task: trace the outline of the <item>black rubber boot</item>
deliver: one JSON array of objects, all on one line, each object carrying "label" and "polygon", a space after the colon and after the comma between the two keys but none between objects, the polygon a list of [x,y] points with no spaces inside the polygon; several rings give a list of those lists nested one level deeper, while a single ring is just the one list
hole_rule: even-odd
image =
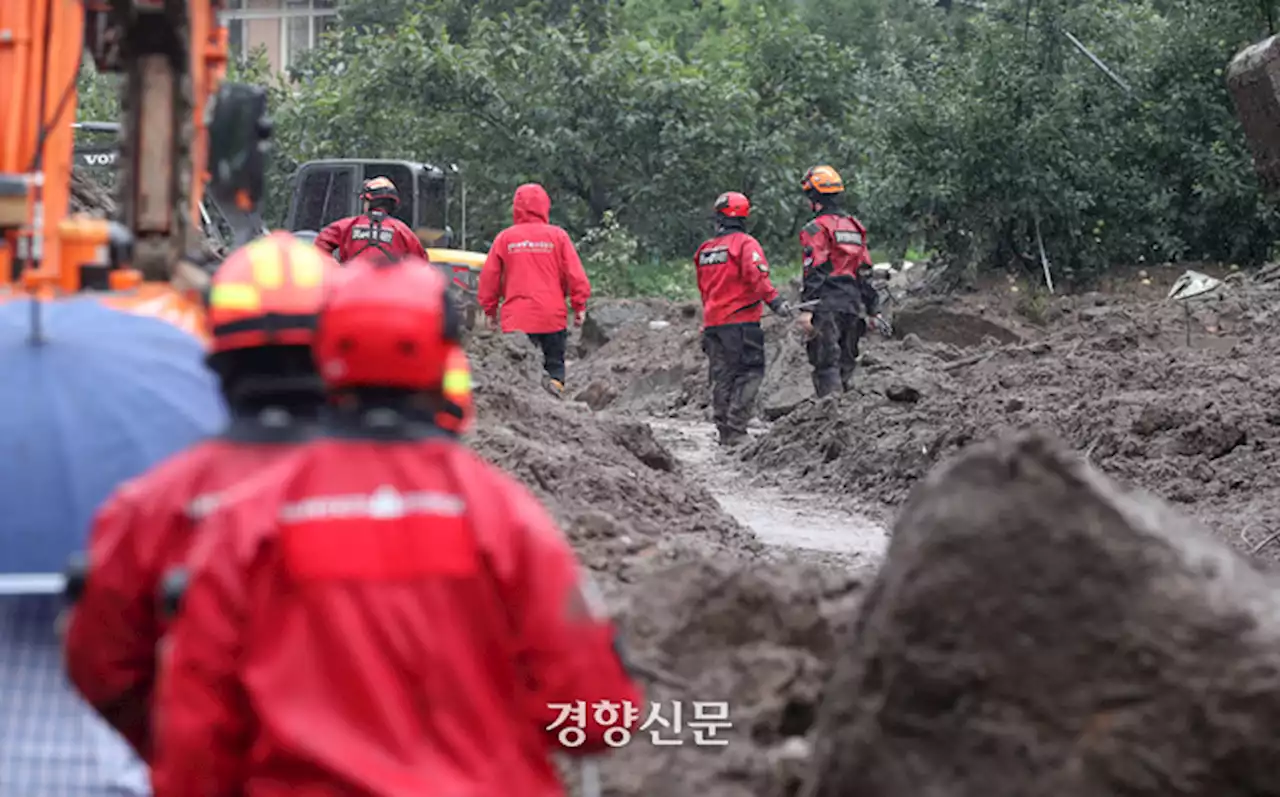
[{"label": "black rubber boot", "polygon": [[841,392],[842,388],[840,376],[838,369],[824,369],[814,373],[813,378],[815,390],[815,394],[818,398],[822,398],[828,395]]},{"label": "black rubber boot", "polygon": [[725,426],[718,427],[719,433],[718,442],[721,447],[732,447],[746,440],[748,436],[746,432],[729,428]]}]

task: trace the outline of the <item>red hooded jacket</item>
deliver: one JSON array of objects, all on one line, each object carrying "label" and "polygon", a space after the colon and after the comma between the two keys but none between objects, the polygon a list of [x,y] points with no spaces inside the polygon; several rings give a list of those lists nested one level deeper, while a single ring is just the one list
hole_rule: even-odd
[{"label": "red hooded jacket", "polygon": [[556,704],[630,701],[639,710],[642,697],[617,655],[614,625],[600,612],[566,539],[529,491],[457,442],[437,437],[369,440],[354,434],[313,443],[266,473],[211,519],[191,558],[191,583],[168,639],[156,705],[165,733],[158,735],[153,767],[154,797],[327,797],[331,795],[466,795],[470,797],[559,797],[565,793],[549,755],[554,752],[587,753],[604,749],[604,728],[588,710],[581,747],[559,747]]},{"label": "red hooded jacket", "polygon": [[145,761],[151,757],[150,711],[156,672],[156,647],[168,624],[159,616],[159,587],[166,570],[185,561],[197,528],[225,490],[289,452],[307,436],[305,426],[266,427],[247,419],[234,422],[224,435],[188,449],[120,487],[97,514],[89,543],[90,572],[81,598],[71,612],[63,650],[69,679],[89,704],[128,741]]},{"label": "red hooded jacket", "polygon": [[769,264],[758,241],[744,231],[723,228],[717,236],[703,243],[695,253],[694,260],[699,288],[703,302],[703,328],[738,323],[759,322],[762,316],[762,305],[772,302],[779,296],[769,277]]},{"label": "red hooded jacket", "polygon": [[566,297],[576,313],[584,311],[591,289],[579,256],[567,233],[560,227],[549,224],[550,198],[541,185],[531,183],[520,186],[515,192],[513,204],[514,225],[502,231],[493,242],[481,273],[478,289],[478,303],[487,316],[497,318],[500,306],[503,332],[546,333],[567,329]]},{"label": "red hooded jacket", "polygon": [[428,255],[419,238],[407,224],[388,214],[379,224],[375,242],[374,225],[369,215],[363,214],[358,216],[341,219],[330,224],[321,231],[315,241],[316,246],[342,263],[348,263],[355,258],[374,257],[382,255],[394,257],[416,256],[427,261]]}]

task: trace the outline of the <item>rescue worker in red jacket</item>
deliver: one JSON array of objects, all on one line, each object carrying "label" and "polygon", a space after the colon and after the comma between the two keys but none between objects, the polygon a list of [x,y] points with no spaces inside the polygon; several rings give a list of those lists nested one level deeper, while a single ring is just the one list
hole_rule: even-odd
[{"label": "rescue worker in red jacket", "polygon": [[860,339],[866,333],[868,316],[882,332],[887,325],[879,316],[878,293],[870,281],[872,261],[869,252],[866,227],[840,205],[844,188],[842,178],[831,166],[820,165],[808,169],[800,185],[816,215],[800,232],[803,262],[802,312],[799,321],[807,336],[806,346],[808,359],[813,369],[813,382],[818,398],[849,388],[856,364]]},{"label": "rescue worker in red jacket", "polygon": [[584,321],[591,288],[574,244],[563,229],[549,223],[550,199],[542,185],[530,183],[517,187],[513,202],[513,225],[500,232],[491,246],[480,276],[477,298],[491,328],[496,328],[500,311],[502,332],[524,332],[543,354],[545,374],[543,384],[554,396],[563,395],[566,378],[565,357],[568,338],[566,297],[572,307],[574,325],[580,327]]},{"label": "rescue worker in red jacket", "polygon": [[207,298],[206,316],[212,338],[209,365],[219,375],[232,420],[221,435],[188,449],[120,487],[98,512],[89,541],[89,570],[81,596],[71,611],[65,639],[65,661],[70,680],[89,704],[128,741],[144,761],[151,757],[153,738],[149,716],[156,671],[156,646],[166,627],[156,601],[164,570],[184,560],[202,520],[228,488],[282,457],[313,434],[325,394],[309,352],[325,282],[338,266],[314,247],[282,232],[254,241],[231,254],[215,273]]},{"label": "rescue worker in red jacket", "polygon": [[721,445],[731,445],[744,439],[765,370],[764,334],[761,325],[762,307],[767,304],[776,315],[789,316],[791,312],[772,284],[769,275],[769,264],[758,241],[744,230],[751,207],[748,198],[738,192],[727,192],[720,195],[714,205],[717,226],[715,236],[703,243],[695,253],[694,262],[703,305],[703,349],[709,359],[713,414]]},{"label": "rescue worker in red jacket", "polygon": [[392,259],[404,257],[416,257],[426,261],[428,257],[420,239],[408,225],[392,215],[400,201],[398,190],[388,177],[376,177],[365,181],[360,196],[364,204],[364,211],[361,215],[341,219],[326,226],[316,238],[315,245],[344,264],[357,259]]},{"label": "rescue worker in red jacket", "polygon": [[[565,794],[550,754],[601,752],[609,716],[590,709],[604,701],[640,708],[641,695],[618,654],[617,635],[564,536],[528,490],[438,428],[412,420],[441,403],[448,355],[458,345],[459,319],[440,272],[400,263],[357,271],[337,282],[321,317],[315,353],[334,400],[325,435],[258,478],[212,517],[190,561],[190,581],[168,637],[156,708],[164,727],[153,766],[154,797],[268,797],[324,794],[560,797]],[[563,706],[586,706],[582,746],[563,748],[554,729]],[[618,723],[630,728],[635,714]]]}]

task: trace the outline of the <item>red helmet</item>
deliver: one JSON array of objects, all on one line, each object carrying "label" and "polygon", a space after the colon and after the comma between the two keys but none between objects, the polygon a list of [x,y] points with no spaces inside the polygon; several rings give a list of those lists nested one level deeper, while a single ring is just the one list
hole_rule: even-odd
[{"label": "red helmet", "polygon": [[714,206],[717,213],[722,216],[733,218],[748,218],[750,211],[750,202],[744,194],[738,192],[730,191],[721,194],[717,199]]},{"label": "red helmet", "polygon": [[362,187],[360,197],[363,201],[371,203],[379,202],[389,204],[393,211],[398,206],[400,201],[398,191],[393,181],[386,177],[375,177],[365,181]]},{"label": "red helmet", "polygon": [[335,282],[322,309],[314,347],[316,365],[329,390],[359,387],[383,387],[425,391],[441,391],[444,385],[447,359],[459,343],[460,317],[448,293],[448,280],[442,272],[417,257],[353,270]]},{"label": "red helmet", "polygon": [[336,262],[313,245],[284,232],[277,232],[253,241],[232,252],[216,271],[205,295],[206,319],[213,354],[272,345],[308,346],[313,342],[317,315],[323,302],[326,285],[338,270]]}]

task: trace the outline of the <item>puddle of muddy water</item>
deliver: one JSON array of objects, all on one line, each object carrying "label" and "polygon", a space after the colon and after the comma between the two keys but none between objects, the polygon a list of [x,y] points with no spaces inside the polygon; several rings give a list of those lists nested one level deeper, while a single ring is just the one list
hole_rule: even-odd
[{"label": "puddle of muddy water", "polygon": [[879,561],[889,541],[885,529],[866,517],[832,505],[829,497],[748,486],[746,477],[732,460],[719,452],[713,424],[671,419],[650,419],[656,437],[698,478],[717,500],[723,510],[756,533],[761,541],[769,545],[841,554],[867,561]]}]

